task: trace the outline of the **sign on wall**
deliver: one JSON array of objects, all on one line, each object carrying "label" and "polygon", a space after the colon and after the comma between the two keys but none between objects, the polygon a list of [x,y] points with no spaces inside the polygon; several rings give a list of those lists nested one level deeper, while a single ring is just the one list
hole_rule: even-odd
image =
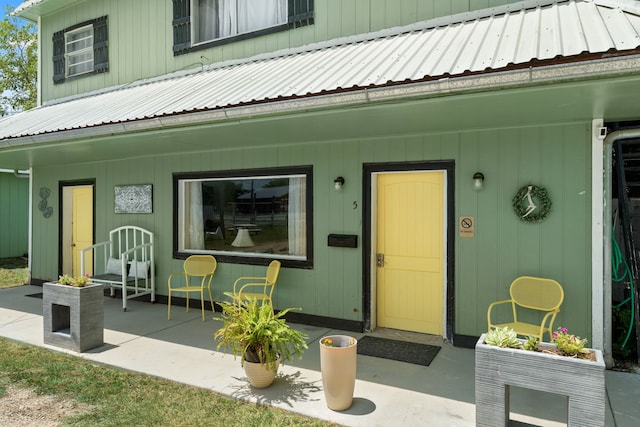
[{"label": "sign on wall", "polygon": [[115,186],[115,213],[152,213],[152,184],[145,184],[143,185],[129,185]]},{"label": "sign on wall", "polygon": [[475,222],[474,217],[467,216],[463,216],[459,218],[459,237],[474,237],[474,232]]}]

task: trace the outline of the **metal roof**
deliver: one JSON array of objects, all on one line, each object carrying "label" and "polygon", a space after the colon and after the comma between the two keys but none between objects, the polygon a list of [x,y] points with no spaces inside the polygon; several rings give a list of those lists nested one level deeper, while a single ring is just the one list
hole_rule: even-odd
[{"label": "metal roof", "polygon": [[220,110],[256,104],[261,105],[348,91],[379,88],[449,78],[576,61],[588,61],[613,55],[636,54],[640,43],[640,9],[636,2],[624,0],[566,0],[525,2],[477,12],[472,12],[357,37],[352,37],[232,62],[218,64],[195,71],[164,76],[65,100],[36,108],[0,121],[0,141],[15,138],[179,115],[187,113]]}]

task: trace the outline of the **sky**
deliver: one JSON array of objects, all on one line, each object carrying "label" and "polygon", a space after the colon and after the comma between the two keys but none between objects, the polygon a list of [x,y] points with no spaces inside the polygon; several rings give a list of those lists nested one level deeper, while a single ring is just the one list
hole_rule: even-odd
[{"label": "sky", "polygon": [[22,3],[22,0],[0,0],[0,13],[2,17],[2,19],[4,19],[6,6],[10,6],[14,9]]}]

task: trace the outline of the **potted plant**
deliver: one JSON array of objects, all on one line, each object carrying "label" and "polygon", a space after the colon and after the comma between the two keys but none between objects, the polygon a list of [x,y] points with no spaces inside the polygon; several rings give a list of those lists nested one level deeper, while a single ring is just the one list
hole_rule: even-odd
[{"label": "potted plant", "polygon": [[230,350],[234,357],[240,357],[242,366],[251,385],[257,388],[268,387],[274,380],[280,362],[289,361],[295,356],[300,359],[304,350],[308,348],[305,339],[307,335],[290,327],[283,318],[292,308],[286,309],[275,313],[270,302],[261,303],[255,300],[244,302],[235,297],[232,302],[225,301],[221,303],[222,309],[221,319],[224,325],[214,333],[214,338],[218,341],[217,349],[225,348]]},{"label": "potted plant", "polygon": [[43,285],[43,311],[44,343],[75,351],[82,352],[99,346],[104,343],[104,327],[103,285],[91,283],[88,275],[84,276],[73,277],[65,274],[59,277],[57,282],[48,282]]},{"label": "potted plant", "polygon": [[507,425],[509,410],[509,386],[514,386],[568,396],[568,426],[604,426],[605,410],[605,365],[601,350],[586,348],[586,340],[570,334],[566,328],[561,328],[553,335],[551,343],[539,342],[534,338],[518,339],[516,332],[508,328],[496,328],[481,336],[475,346],[475,367],[476,423],[480,426]]}]

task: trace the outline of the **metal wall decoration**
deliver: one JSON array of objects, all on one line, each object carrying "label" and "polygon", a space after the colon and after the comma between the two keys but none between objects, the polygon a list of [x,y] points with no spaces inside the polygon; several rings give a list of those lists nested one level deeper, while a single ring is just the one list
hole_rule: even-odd
[{"label": "metal wall decoration", "polygon": [[115,186],[115,213],[152,213],[152,184],[144,184],[142,185],[129,185]]},{"label": "metal wall decoration", "polygon": [[42,200],[38,203],[38,209],[42,212],[44,217],[47,218],[51,217],[53,213],[53,207],[49,206],[47,200],[50,195],[50,189],[46,187],[41,187],[39,193]]}]

